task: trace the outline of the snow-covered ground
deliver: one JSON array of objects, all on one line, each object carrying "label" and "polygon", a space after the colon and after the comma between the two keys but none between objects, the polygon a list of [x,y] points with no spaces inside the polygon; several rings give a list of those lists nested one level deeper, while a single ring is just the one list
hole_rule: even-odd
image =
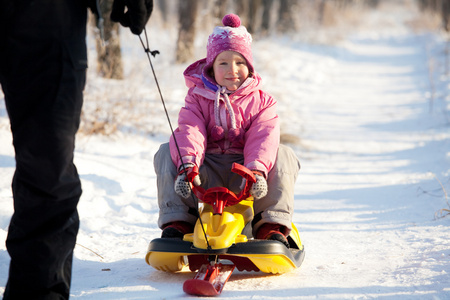
[{"label": "snow-covered ground", "polygon": [[[437,34],[413,34],[401,25],[412,13],[388,9],[370,17],[371,26],[332,46],[310,45],[286,36],[272,37],[254,42],[255,67],[263,77],[266,89],[278,99],[284,137],[302,160],[302,168],[295,190],[295,223],[299,229],[306,251],[306,258],[301,268],[291,273],[276,276],[259,273],[235,272],[225,287],[220,299],[450,299],[450,217],[438,218],[440,209],[449,208],[446,198],[450,191],[450,78],[445,67],[445,39]],[[156,223],[158,212],[153,157],[160,144],[168,140],[169,131],[149,67],[138,40],[130,35],[124,48],[127,75],[136,77],[124,83],[100,80],[91,69],[86,94],[86,109],[94,94],[122,100],[137,99],[132,107],[143,107],[142,128],[117,132],[111,136],[79,135],[77,142],[76,162],[82,181],[84,192],[79,205],[81,224],[74,260],[72,299],[177,299],[190,298],[182,292],[182,282],[193,277],[192,273],[171,274],[155,270],[145,264],[144,258],[149,241],[161,235]],[[181,74],[185,66],[174,66],[171,61],[170,35],[162,41],[150,31],[151,43],[163,53],[153,61],[170,113],[175,118],[186,92]],[[2,102],[0,109],[0,240],[5,241],[10,217],[13,211],[10,184],[14,169],[14,157],[5,109]],[[4,291],[9,260],[3,241],[0,245],[0,293]],[[388,30],[379,30],[380,17]],[[141,133],[146,126],[154,135]],[[114,85],[125,87],[115,92]]]}]

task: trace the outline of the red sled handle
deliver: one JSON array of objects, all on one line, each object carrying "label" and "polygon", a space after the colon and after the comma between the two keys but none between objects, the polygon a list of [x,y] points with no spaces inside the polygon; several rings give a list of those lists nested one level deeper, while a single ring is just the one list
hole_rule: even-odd
[{"label": "red sled handle", "polygon": [[233,163],[231,171],[245,178],[245,185],[243,189],[237,197],[237,198],[241,199],[240,200],[248,198],[250,196],[249,192],[252,186],[256,181],[256,178],[252,171],[247,168],[244,166],[237,163]]},{"label": "red sled handle", "polygon": [[[207,190],[199,186],[192,185],[193,191],[198,198],[205,203],[213,205],[214,209],[214,213],[221,214],[224,207],[234,205],[240,202],[241,200],[246,199],[250,196],[249,191],[253,183],[255,183],[256,179],[252,171],[244,166],[237,163],[233,163],[231,171],[245,178],[245,183],[244,187],[238,195],[224,187],[214,187]],[[193,166],[187,174],[187,178],[189,182],[193,183],[195,176],[199,175],[199,170],[197,166]]]}]

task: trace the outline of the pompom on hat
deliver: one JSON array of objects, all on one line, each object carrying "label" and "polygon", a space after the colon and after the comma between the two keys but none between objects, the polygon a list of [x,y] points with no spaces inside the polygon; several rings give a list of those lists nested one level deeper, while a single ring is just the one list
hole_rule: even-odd
[{"label": "pompom on hat", "polygon": [[212,67],[215,59],[222,51],[234,51],[240,53],[246,60],[250,72],[254,72],[253,64],[253,60],[251,48],[252,38],[245,27],[241,25],[241,21],[238,15],[232,14],[227,14],[222,20],[223,26],[219,26],[215,27],[211,35],[209,36],[207,44],[207,53],[205,70],[208,72]]}]

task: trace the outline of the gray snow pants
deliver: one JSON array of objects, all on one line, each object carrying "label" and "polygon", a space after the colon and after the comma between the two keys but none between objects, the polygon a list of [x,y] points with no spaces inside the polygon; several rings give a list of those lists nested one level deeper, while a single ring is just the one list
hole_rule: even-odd
[{"label": "gray snow pants", "polygon": [[[285,226],[290,230],[292,221],[294,198],[294,186],[300,167],[300,163],[292,149],[284,145],[280,145],[275,165],[268,175],[268,192],[267,196],[254,202],[254,208],[255,216],[252,222],[253,236],[263,223],[277,223]],[[175,221],[185,221],[193,224],[197,221],[198,210],[192,197],[185,199],[177,195],[174,190],[174,182],[178,173],[176,167],[171,160],[169,143],[161,145],[154,158],[154,165],[157,178],[158,202],[160,210],[158,224],[161,229],[166,224]],[[226,187],[237,194],[243,178],[231,172],[231,167],[234,162],[243,164],[244,160],[243,155],[233,154],[235,155],[206,154],[204,162],[200,168],[201,186],[206,189],[218,186]]]}]

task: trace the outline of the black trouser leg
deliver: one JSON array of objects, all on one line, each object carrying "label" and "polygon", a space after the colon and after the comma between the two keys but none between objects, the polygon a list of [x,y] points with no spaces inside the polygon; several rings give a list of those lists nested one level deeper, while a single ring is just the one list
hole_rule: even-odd
[{"label": "black trouser leg", "polygon": [[14,213],[10,223],[6,245],[11,258],[8,280],[3,299],[69,299],[73,251],[79,226],[77,206],[81,193],[81,185],[73,159],[76,132],[79,126],[81,109],[83,99],[82,94],[85,85],[86,51],[85,47],[86,11],[84,1],[37,0],[27,2],[21,1],[19,14],[13,10],[21,18],[11,20],[6,37],[8,46],[4,52],[0,77],[10,121],[16,158],[16,169],[13,180]]}]

